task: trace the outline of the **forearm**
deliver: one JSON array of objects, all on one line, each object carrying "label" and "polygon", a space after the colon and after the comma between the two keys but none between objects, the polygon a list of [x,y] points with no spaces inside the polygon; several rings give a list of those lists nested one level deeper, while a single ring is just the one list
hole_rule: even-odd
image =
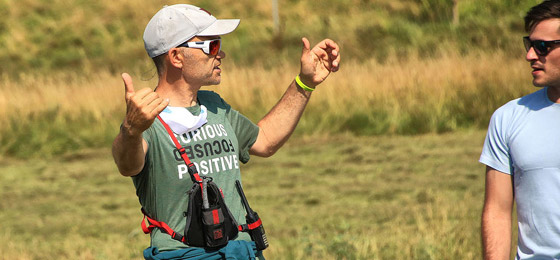
[{"label": "forearm", "polygon": [[484,258],[486,260],[503,260],[510,259],[511,243],[511,239],[512,235],[511,228],[512,221],[511,212],[505,212],[497,210],[487,205],[485,205],[482,216],[482,239]]},{"label": "forearm", "polygon": [[300,61],[301,65],[299,75],[295,78],[301,81],[300,87],[294,80],[280,100],[263,119],[258,122],[259,129],[259,135],[256,141],[251,148],[250,153],[256,155],[266,157],[273,155],[289,138],[293,132],[302,115],[311,95],[311,91],[328,77],[330,73],[338,70],[340,60],[338,44],[327,38],[316,45],[311,49],[310,44],[307,38],[302,38],[303,47]]},{"label": "forearm", "polygon": [[486,168],[486,184],[485,197],[482,218],[481,228],[484,259],[489,260],[503,260],[510,259],[511,243],[512,212],[514,203],[513,188],[513,180],[511,175],[496,170],[488,166]]},{"label": "forearm", "polygon": [[277,104],[257,123],[260,129],[259,134],[259,141],[264,141],[266,144],[260,153],[256,154],[263,156],[269,156],[275,153],[289,138],[295,129],[311,96],[312,92],[306,91],[297,86],[294,80],[293,81]]},{"label": "forearm", "polygon": [[120,173],[124,176],[133,176],[139,173],[142,169],[144,165],[145,152],[144,143],[141,134],[131,134],[124,128],[126,127],[122,127],[119,133],[115,139],[112,146],[112,154],[115,162]]}]

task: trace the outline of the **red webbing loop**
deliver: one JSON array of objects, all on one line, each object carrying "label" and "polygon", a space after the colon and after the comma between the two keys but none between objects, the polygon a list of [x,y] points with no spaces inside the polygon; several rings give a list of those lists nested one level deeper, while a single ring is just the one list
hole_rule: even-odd
[{"label": "red webbing loop", "polygon": [[147,234],[151,233],[151,231],[152,231],[155,226],[156,228],[156,226],[151,224],[148,219],[148,223],[150,223],[150,224],[148,227],[146,224],[146,217],[148,216],[144,215],[143,220],[142,218],[141,226],[144,233]]},{"label": "red webbing loop", "polygon": [[[149,234],[156,227],[162,230],[173,238],[182,242],[186,239],[182,236],[178,234],[172,229],[164,222],[157,221],[153,219],[146,215],[146,213],[142,210],[144,217],[141,224],[142,229],[145,234]],[[148,224],[150,225],[146,225],[146,222],[150,223]]]},{"label": "red webbing loop", "polygon": [[260,218],[255,222],[253,223],[240,225],[238,226],[238,230],[241,232],[246,232],[257,228],[262,225],[262,222]]},{"label": "red webbing loop", "polygon": [[247,224],[247,227],[248,225],[249,230],[252,230],[257,228],[262,225],[262,222],[260,218],[255,222],[250,224]]}]

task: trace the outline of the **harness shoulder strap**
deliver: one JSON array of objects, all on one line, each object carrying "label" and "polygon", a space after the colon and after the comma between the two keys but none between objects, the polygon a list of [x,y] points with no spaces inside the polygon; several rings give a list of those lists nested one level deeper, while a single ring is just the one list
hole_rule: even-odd
[{"label": "harness shoulder strap", "polygon": [[190,175],[193,182],[201,183],[203,179],[199,176],[198,171],[195,165],[191,162],[186,153],[186,150],[180,144],[168,124],[158,115],[157,117],[158,119],[162,124],[165,128],[169,135],[179,152],[181,156],[188,168],[188,171]]}]

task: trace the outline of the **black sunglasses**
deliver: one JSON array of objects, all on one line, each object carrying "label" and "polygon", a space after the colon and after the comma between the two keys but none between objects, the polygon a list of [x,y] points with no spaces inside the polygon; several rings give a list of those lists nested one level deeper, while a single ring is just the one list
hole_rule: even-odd
[{"label": "black sunglasses", "polygon": [[560,40],[547,41],[537,40],[531,41],[528,35],[523,38],[524,45],[527,52],[529,51],[532,46],[537,54],[537,55],[542,56],[546,56],[554,45],[556,44],[560,44]]}]

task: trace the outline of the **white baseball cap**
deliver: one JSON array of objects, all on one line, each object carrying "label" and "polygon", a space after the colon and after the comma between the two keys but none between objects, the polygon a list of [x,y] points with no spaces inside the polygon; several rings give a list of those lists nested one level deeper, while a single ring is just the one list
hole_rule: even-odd
[{"label": "white baseball cap", "polygon": [[227,34],[235,30],[240,23],[239,19],[218,19],[205,10],[196,6],[185,4],[175,4],[177,5],[165,6],[155,14],[146,26],[143,37],[145,48],[149,56],[153,58],[165,53],[170,49],[176,47],[181,44],[196,36],[210,36]]}]

